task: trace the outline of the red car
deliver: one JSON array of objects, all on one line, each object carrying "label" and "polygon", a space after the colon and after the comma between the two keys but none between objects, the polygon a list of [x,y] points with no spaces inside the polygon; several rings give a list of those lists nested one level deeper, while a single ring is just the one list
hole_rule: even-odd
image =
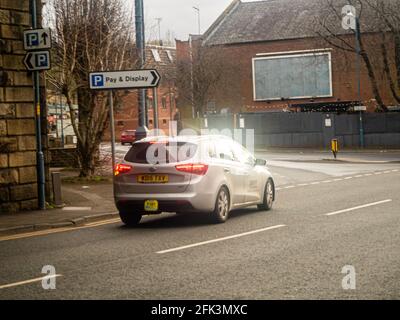
[{"label": "red car", "polygon": [[125,130],[127,131],[123,131],[121,135],[121,143],[122,145],[129,144],[133,144],[135,142],[135,138],[136,130]]}]

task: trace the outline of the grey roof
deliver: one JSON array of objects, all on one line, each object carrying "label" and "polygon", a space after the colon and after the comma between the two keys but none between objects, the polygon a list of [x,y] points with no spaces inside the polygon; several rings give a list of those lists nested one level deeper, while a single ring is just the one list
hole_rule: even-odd
[{"label": "grey roof", "polygon": [[[349,4],[347,0],[273,0],[246,2],[234,0],[229,7],[206,32],[203,37],[205,45],[219,45],[252,42],[282,40],[315,37],[318,31],[329,32],[321,26],[321,23],[329,27],[329,30],[336,34],[342,34],[352,32],[343,30],[341,23],[341,17],[336,15],[335,12],[341,13],[341,9],[345,4]],[[364,5],[360,18],[361,22],[362,32],[370,32],[377,31],[378,25],[380,24],[376,13],[371,11],[368,6]],[[399,7],[400,0],[379,0],[380,3],[393,4]],[[333,4],[336,10],[332,10],[329,4]]]}]

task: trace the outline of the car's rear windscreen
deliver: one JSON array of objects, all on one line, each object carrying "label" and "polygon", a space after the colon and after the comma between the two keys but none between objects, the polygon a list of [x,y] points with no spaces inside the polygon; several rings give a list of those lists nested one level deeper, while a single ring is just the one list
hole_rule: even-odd
[{"label": "car's rear windscreen", "polygon": [[151,142],[135,143],[125,157],[125,161],[133,163],[146,164],[155,164],[176,163],[188,161],[194,157],[197,151],[198,146],[192,143],[180,142],[152,143]]}]

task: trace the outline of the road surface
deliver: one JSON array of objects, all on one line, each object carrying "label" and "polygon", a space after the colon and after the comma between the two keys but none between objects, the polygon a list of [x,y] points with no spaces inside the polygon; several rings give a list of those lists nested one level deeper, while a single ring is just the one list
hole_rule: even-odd
[{"label": "road surface", "polygon": [[[400,165],[396,163],[357,163],[338,163],[314,162],[309,158],[290,160],[291,156],[259,154],[267,159],[277,182],[277,200],[272,211],[263,213],[252,208],[232,213],[230,221],[222,225],[211,225],[201,216],[183,216],[171,214],[145,218],[138,228],[130,229],[114,220],[73,230],[22,236],[18,238],[6,237],[0,239],[0,299],[261,299],[400,299]],[[55,267],[56,290],[42,289],[42,268],[47,265]],[[351,281],[356,289],[344,288],[343,280],[349,267],[356,271]]]}]

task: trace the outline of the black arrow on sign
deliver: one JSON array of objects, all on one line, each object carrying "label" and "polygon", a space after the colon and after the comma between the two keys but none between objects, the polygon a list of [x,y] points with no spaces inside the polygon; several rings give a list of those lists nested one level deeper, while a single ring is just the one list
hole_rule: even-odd
[{"label": "black arrow on sign", "polygon": [[34,67],[31,62],[32,54],[33,53],[27,53],[27,54],[24,59],[24,63],[28,70],[33,70],[34,68]]},{"label": "black arrow on sign", "polygon": [[160,79],[160,77],[156,71],[151,71],[151,73],[153,76],[153,80],[151,84],[151,85],[156,86],[158,82]]},{"label": "black arrow on sign", "polygon": [[47,38],[49,37],[47,33],[46,32],[42,34],[42,37],[44,45],[47,45]]}]

